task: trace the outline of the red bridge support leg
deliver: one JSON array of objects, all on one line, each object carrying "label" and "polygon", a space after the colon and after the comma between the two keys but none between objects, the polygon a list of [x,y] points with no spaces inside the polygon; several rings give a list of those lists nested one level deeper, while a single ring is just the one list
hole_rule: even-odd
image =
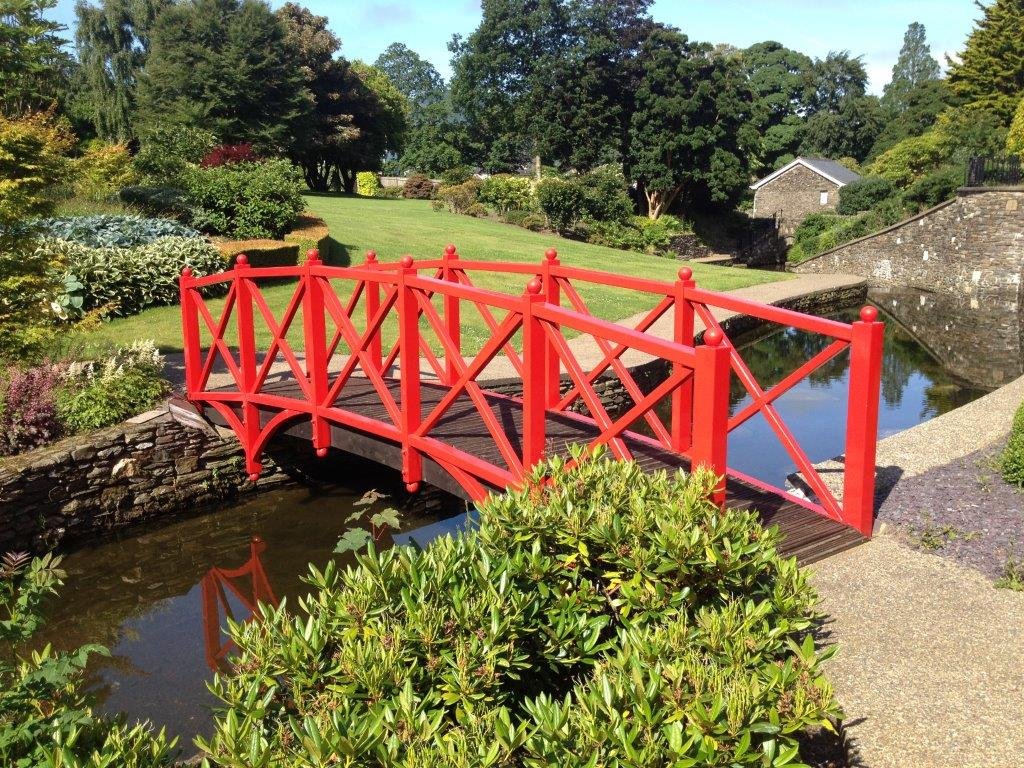
[{"label": "red bridge support leg", "polygon": [[716,329],[708,329],[704,335],[704,344],[696,349],[697,359],[694,386],[692,465],[695,469],[701,466],[713,472],[721,480],[711,496],[720,507],[725,505],[729,406],[730,360],[730,348],[724,344],[721,332]]},{"label": "red bridge support leg", "polygon": [[244,398],[242,402],[242,424],[244,433],[239,436],[246,456],[246,471],[254,483],[263,469],[256,450],[261,429],[260,412],[250,399],[255,394],[257,371],[253,303],[251,294],[252,286],[248,276],[250,266],[245,255],[240,253],[237,257],[233,278],[236,284],[236,314],[238,338],[239,366],[242,378],[240,388]]},{"label": "red bridge support leg", "polygon": [[877,309],[867,305],[860,311],[860,321],[854,322],[850,352],[850,376],[842,508],[844,521],[868,537],[872,535],[874,512],[875,467],[880,384],[884,334],[884,324],[877,321]]},{"label": "red bridge support leg", "polygon": [[419,316],[416,292],[408,283],[409,278],[414,278],[417,273],[411,256],[406,255],[401,258],[401,267],[398,273],[398,305],[400,380],[402,431],[402,475],[408,491],[412,493],[417,491],[422,481],[422,455],[411,444],[411,437],[418,429],[422,420],[419,353]]},{"label": "red bridge support leg", "polygon": [[305,283],[303,295],[303,324],[306,359],[306,371],[314,401],[312,420],[312,442],[318,457],[325,457],[331,444],[330,424],[321,413],[329,406],[325,401],[328,391],[328,369],[325,313],[324,283],[314,270],[323,264],[316,249],[311,249],[308,253],[303,279]]},{"label": "red bridge support leg", "polygon": [[523,472],[527,478],[532,468],[543,459],[546,445],[546,400],[548,396],[546,384],[548,362],[550,358],[546,336],[542,322],[535,316],[534,307],[545,302],[546,298],[541,292],[543,286],[540,278],[530,280],[524,297],[523,326]]},{"label": "red bridge support leg", "polygon": [[[673,449],[681,453],[690,450],[693,436],[692,432],[694,388],[693,374],[673,391],[671,398],[671,436]],[[674,341],[678,344],[692,347],[694,343],[694,309],[686,294],[687,290],[695,287],[691,268],[684,267],[678,272],[679,278],[675,284],[674,307]],[[681,373],[680,366],[676,365],[674,373]]]}]

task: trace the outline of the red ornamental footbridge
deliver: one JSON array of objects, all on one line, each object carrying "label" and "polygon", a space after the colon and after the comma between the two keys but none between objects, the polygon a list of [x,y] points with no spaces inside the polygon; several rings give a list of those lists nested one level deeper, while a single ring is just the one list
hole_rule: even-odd
[{"label": "red ornamental footbridge", "polygon": [[[410,492],[426,482],[477,502],[490,492],[527,483],[533,465],[574,445],[603,446],[617,459],[633,459],[650,471],[705,466],[722,478],[715,501],[736,508],[753,508],[783,532],[783,549],[807,562],[853,545],[870,536],[873,518],[874,472],[883,332],[874,307],[865,307],[851,325],[699,288],[685,266],[673,283],[563,265],[552,249],[537,264],[464,260],[451,245],[440,259],[380,263],[372,251],[361,266],[326,266],[313,250],[301,266],[254,268],[240,255],[230,271],[198,278],[186,269],[180,280],[187,396],[210,420],[233,429],[244,449],[249,474],[256,479],[268,440],[281,431],[309,439],[319,457],[335,447],[399,469]],[[848,349],[850,362],[842,483],[824,481],[774,405],[778,398],[818,368]],[[824,349],[769,388],[760,384],[715,316],[728,311],[828,337]],[[808,493],[798,495],[728,468],[729,434],[760,413],[796,466]],[[594,316],[585,298],[595,286],[642,295],[649,310],[630,326]],[[463,343],[463,318],[476,312],[491,333],[478,351]],[[664,374],[656,384],[638,382],[636,360],[662,361]],[[522,293],[509,294],[475,285],[485,274],[523,285]],[[750,404],[730,415],[730,377],[735,376],[750,396]],[[291,293],[283,313],[273,313],[263,293],[268,286]],[[625,396],[626,405],[612,410],[601,398],[610,380]],[[493,370],[505,371],[499,387]]]}]

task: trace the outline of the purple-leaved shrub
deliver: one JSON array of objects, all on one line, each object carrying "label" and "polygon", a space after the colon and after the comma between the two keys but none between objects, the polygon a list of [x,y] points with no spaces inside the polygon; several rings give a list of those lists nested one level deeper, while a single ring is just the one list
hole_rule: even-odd
[{"label": "purple-leaved shrub", "polygon": [[57,412],[56,391],[62,382],[63,376],[59,366],[47,363],[31,368],[14,368],[0,384],[0,455],[11,455],[46,444],[62,436],[64,429]]}]

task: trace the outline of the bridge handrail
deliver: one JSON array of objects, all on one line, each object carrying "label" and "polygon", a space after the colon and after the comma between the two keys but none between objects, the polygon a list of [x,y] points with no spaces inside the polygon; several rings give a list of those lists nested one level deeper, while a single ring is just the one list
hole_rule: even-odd
[{"label": "bridge handrail", "polygon": [[[873,509],[874,460],[883,327],[870,306],[850,325],[695,287],[690,270],[683,266],[675,283],[562,265],[552,249],[539,264],[464,261],[450,245],[441,259],[381,264],[370,251],[364,264],[346,267],[324,266],[314,251],[304,266],[251,267],[242,255],[232,271],[203,277],[182,273],[181,290],[188,396],[207,398],[242,435],[247,454],[261,450],[271,432],[254,417],[257,405],[287,409],[287,399],[260,392],[275,355],[282,354],[312,406],[292,405],[291,411],[311,414],[318,453],[330,444],[327,411],[356,367],[372,380],[394,424],[382,432],[403,444],[403,473],[413,485],[421,472],[416,456],[432,438],[415,433],[422,420],[419,403],[420,360],[426,360],[441,382],[469,394],[509,463],[509,470],[476,471],[480,478],[514,480],[543,454],[543,439],[526,438],[522,458],[517,458],[482,402],[477,378],[502,351],[523,382],[524,410],[568,412],[578,399],[587,409],[616,454],[629,454],[621,435],[636,419],[647,420],[656,443],[708,464],[724,475],[727,434],[755,415],[763,415],[818,500],[811,506],[870,535]],[[774,402],[813,371],[846,349],[852,354],[842,503],[825,483],[774,406]],[[775,385],[763,389],[711,310],[723,309],[832,338],[831,344]],[[646,293],[660,300],[634,327],[595,317],[575,286],[586,283]],[[469,363],[463,358],[460,304],[477,308],[493,336]],[[627,350],[668,362],[669,377],[646,394],[622,358]],[[624,416],[613,420],[595,393],[595,383],[603,376],[617,376],[635,405]],[[297,288],[281,320],[273,318],[256,282],[297,277]],[[518,296],[472,284],[471,273],[515,274],[530,278],[527,292]],[[566,328],[592,336],[602,356],[597,366],[582,365],[562,334]],[[216,355],[222,356],[238,386],[239,396],[208,392],[206,386]],[[199,289],[219,283],[231,284],[219,322],[208,312]],[[728,372],[731,368],[752,399],[741,412],[728,417]],[[253,321],[264,317],[274,339],[262,363],[257,367]],[[300,363],[287,342],[288,329],[301,308],[306,360]],[[399,318],[399,338],[386,355],[382,346],[382,322],[395,309]],[[382,377],[395,362],[403,372],[398,400],[388,393]],[[444,459],[450,473],[476,469],[457,462],[452,447],[437,445],[435,460]],[[350,357],[332,384],[327,369],[340,343],[350,349]],[[239,364],[222,338],[234,313],[239,331]],[[672,340],[648,333],[655,322],[672,312]],[[443,360],[438,358],[418,326],[424,319],[443,347]],[[653,413],[655,404],[671,397],[671,428]],[[344,306],[331,281],[354,281],[355,288]],[[353,413],[341,416],[348,425],[365,430],[373,427],[363,416]],[[207,356],[201,352],[200,321],[214,337]],[[351,323],[358,303],[365,304],[365,331]],[[699,319],[705,325],[705,346],[695,344],[694,323]],[[325,314],[337,324],[332,341],[326,336]],[[514,335],[523,332],[522,354],[511,345]],[[231,402],[242,403],[242,417],[229,409]],[[435,298],[443,301],[440,313],[433,304]],[[704,402],[716,403],[707,416]],[[502,321],[491,310],[506,312]]]}]

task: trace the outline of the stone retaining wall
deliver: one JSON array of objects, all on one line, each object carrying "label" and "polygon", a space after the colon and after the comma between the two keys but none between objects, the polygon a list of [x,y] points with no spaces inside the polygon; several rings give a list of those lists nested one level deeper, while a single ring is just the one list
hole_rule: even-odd
[{"label": "stone retaining wall", "polygon": [[180,424],[167,408],[143,415],[125,423],[87,435],[70,438],[32,452],[0,460],[0,552],[12,550],[44,551],[165,515],[222,503],[257,489],[273,486],[289,478],[270,460],[257,485],[250,482],[245,474],[241,448],[233,436],[222,436],[212,429],[201,429]]},{"label": "stone retaining wall", "polygon": [[1000,309],[1016,312],[1018,306],[1022,265],[1024,261],[1024,188],[1006,189],[962,189],[956,198],[875,234],[847,243],[793,267],[796,273],[847,273],[864,275],[872,286],[902,286],[943,293],[961,299],[976,308],[983,302],[1000,302]]}]

